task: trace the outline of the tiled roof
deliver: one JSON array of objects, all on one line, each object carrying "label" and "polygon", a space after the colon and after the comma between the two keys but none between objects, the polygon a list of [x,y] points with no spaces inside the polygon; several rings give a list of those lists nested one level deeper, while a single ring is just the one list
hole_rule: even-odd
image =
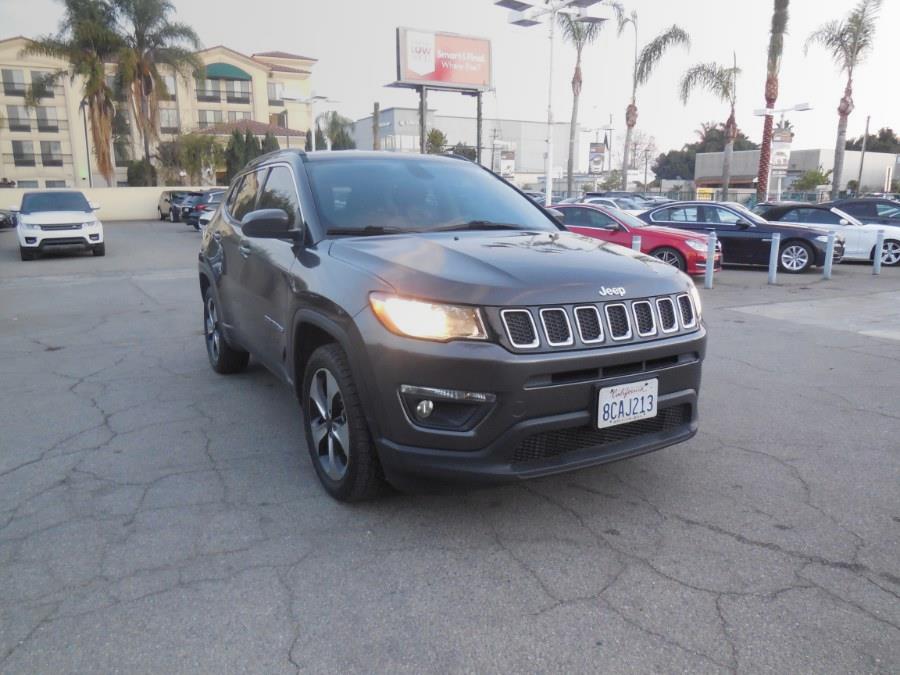
[{"label": "tiled roof", "polygon": [[275,58],[288,59],[300,60],[317,61],[317,59],[281,51],[270,51],[266,52],[255,53],[253,56],[259,56]]},{"label": "tiled roof", "polygon": [[306,70],[288,67],[275,64],[270,64],[259,61],[264,65],[272,71],[281,72],[303,74],[310,74],[310,70]]},{"label": "tiled roof", "polygon": [[263,136],[267,133],[271,133],[277,137],[282,137],[286,136],[295,137],[305,137],[306,132],[292,129],[288,129],[274,125],[258,121],[245,119],[232,122],[226,122],[211,126],[204,129],[200,129],[198,132],[215,135],[229,135],[236,130],[242,132],[250,131],[254,136]]}]

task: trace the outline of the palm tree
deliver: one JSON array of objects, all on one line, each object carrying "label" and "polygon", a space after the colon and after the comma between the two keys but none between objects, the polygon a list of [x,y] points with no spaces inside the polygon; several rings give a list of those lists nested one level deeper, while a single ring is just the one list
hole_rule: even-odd
[{"label": "palm tree", "polygon": [[571,82],[573,95],[573,101],[571,117],[569,141],[569,152],[567,168],[567,194],[571,196],[573,189],[574,155],[580,96],[582,88],[582,57],[584,48],[596,40],[600,32],[602,23],[584,22],[577,21],[567,14],[559,14],[559,20],[564,40],[572,44],[576,51],[576,64]]},{"label": "palm tree", "polygon": [[673,25],[639,49],[638,36],[638,19],[636,11],[632,11],[630,15],[626,15],[623,6],[617,2],[610,3],[617,15],[618,31],[620,36],[629,23],[635,31],[635,51],[632,76],[632,90],[630,102],[626,109],[626,135],[623,156],[622,189],[627,190],[628,174],[630,161],[629,152],[632,142],[632,134],[637,123],[638,111],[636,103],[637,88],[648,81],[653,71],[667,50],[674,45],[681,45],[689,50],[691,43],[688,33],[677,25]]},{"label": "palm tree", "polygon": [[55,58],[67,62],[66,68],[44,77],[29,89],[27,99],[29,105],[36,105],[59,79],[68,75],[71,81],[81,77],[82,87],[80,108],[87,117],[98,170],[108,184],[113,184],[114,170],[112,150],[113,121],[115,113],[112,91],[107,83],[104,64],[113,60],[121,45],[121,41],[115,30],[115,16],[109,5],[101,0],[63,0],[65,8],[60,33],[39,38],[28,45],[23,51],[23,56],[37,55]]},{"label": "palm tree", "polygon": [[807,38],[804,49],[807,53],[810,45],[819,44],[829,52],[841,72],[846,73],[847,78],[845,88],[837,110],[839,118],[835,150],[831,197],[835,200],[839,195],[843,166],[848,118],[854,107],[852,96],[853,74],[873,45],[878,13],[881,6],[881,0],[860,0],[847,17],[839,21],[831,21],[822,25]]},{"label": "palm tree", "polygon": [[[767,110],[773,108],[778,96],[779,82],[778,77],[783,49],[783,42],[788,20],[788,10],[789,0],[774,0],[767,59],[767,76],[764,95]],[[763,136],[758,169],[757,190],[757,201],[764,201],[768,191],[769,170],[773,129],[773,115],[767,115],[764,119]]]},{"label": "palm tree", "polygon": [[686,71],[680,82],[680,95],[682,102],[686,104],[692,91],[698,87],[705,90],[730,106],[730,114],[725,124],[725,137],[726,141],[723,157],[723,168],[722,181],[723,199],[727,199],[727,195],[730,179],[731,160],[735,142],[738,132],[735,116],[736,94],[736,79],[740,71],[736,64],[736,57],[733,67],[728,67],[715,63],[704,63],[695,65]]},{"label": "palm tree", "polygon": [[169,16],[176,8],[167,0],[111,0],[122,23],[121,29],[124,45],[118,56],[119,72],[123,87],[127,90],[137,127],[143,141],[145,161],[150,161],[150,142],[158,138],[158,101],[160,96],[168,93],[159,66],[166,66],[176,73],[186,78],[203,70],[203,65],[193,51],[199,47],[199,38],[192,28],[184,24],[170,21]]}]

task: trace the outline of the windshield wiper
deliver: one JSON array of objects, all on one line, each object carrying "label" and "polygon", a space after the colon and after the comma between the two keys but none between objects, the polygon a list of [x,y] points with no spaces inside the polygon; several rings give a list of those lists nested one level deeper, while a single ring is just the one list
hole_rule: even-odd
[{"label": "windshield wiper", "polygon": [[394,234],[415,232],[416,230],[395,227],[383,226],[368,226],[361,228],[332,228],[328,229],[326,234],[331,235],[373,236],[378,235]]},{"label": "windshield wiper", "polygon": [[516,224],[496,222],[487,220],[470,220],[470,221],[429,228],[426,232],[445,231],[478,230],[519,230],[526,229],[522,226]]}]

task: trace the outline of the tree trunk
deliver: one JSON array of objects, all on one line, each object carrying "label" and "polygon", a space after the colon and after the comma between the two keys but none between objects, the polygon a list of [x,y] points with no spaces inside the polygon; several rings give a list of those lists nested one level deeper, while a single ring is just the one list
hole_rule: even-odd
[{"label": "tree trunk", "polygon": [[[767,115],[764,119],[764,127],[758,168],[757,185],[757,200],[761,202],[765,199],[768,192],[768,188],[774,120],[773,115]],[[766,109],[772,109],[777,99],[778,91],[778,79],[776,75],[770,74],[767,78],[765,90]]]},{"label": "tree trunk", "polygon": [[629,163],[629,151],[631,147],[633,131],[637,121],[637,107],[633,98],[626,110],[626,133],[624,150],[623,154],[622,183],[621,189],[627,191]]},{"label": "tree trunk", "polygon": [[844,94],[838,106],[839,122],[834,157],[834,164],[832,176],[832,183],[831,198],[835,199],[839,198],[841,180],[842,176],[846,142],[846,135],[849,115],[852,111],[854,107],[852,99],[852,76],[848,78]]},{"label": "tree trunk", "polygon": [[734,108],[732,107],[730,116],[725,124],[725,135],[726,143],[723,155],[722,192],[722,199],[727,202],[730,181],[731,163],[734,145],[737,134],[737,129],[735,117]]},{"label": "tree trunk", "polygon": [[582,87],[581,56],[580,50],[577,55],[575,69],[572,80],[573,103],[570,126],[569,143],[569,151],[567,169],[567,197],[571,197],[573,192],[574,185],[573,184],[574,160],[576,135],[580,94]]},{"label": "tree trunk", "polygon": [[[149,104],[148,97],[142,86],[141,99],[141,112],[143,119],[143,123],[141,127],[144,149],[144,159],[149,169],[150,163],[150,132],[147,126],[149,118]],[[151,186],[152,176],[150,170],[144,171],[144,178],[145,186]]]}]

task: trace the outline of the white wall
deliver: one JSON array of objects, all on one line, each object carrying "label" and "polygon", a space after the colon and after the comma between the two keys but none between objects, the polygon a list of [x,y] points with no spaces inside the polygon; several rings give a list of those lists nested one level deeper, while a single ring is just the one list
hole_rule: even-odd
[{"label": "white wall", "polygon": [[[174,187],[152,187],[88,188],[82,191],[88,200],[100,206],[99,216],[102,221],[128,220],[154,220],[159,218],[157,207],[161,192],[165,190],[204,190],[210,188]],[[20,208],[22,194],[41,190],[14,188],[16,189],[0,189],[0,209]]]}]

